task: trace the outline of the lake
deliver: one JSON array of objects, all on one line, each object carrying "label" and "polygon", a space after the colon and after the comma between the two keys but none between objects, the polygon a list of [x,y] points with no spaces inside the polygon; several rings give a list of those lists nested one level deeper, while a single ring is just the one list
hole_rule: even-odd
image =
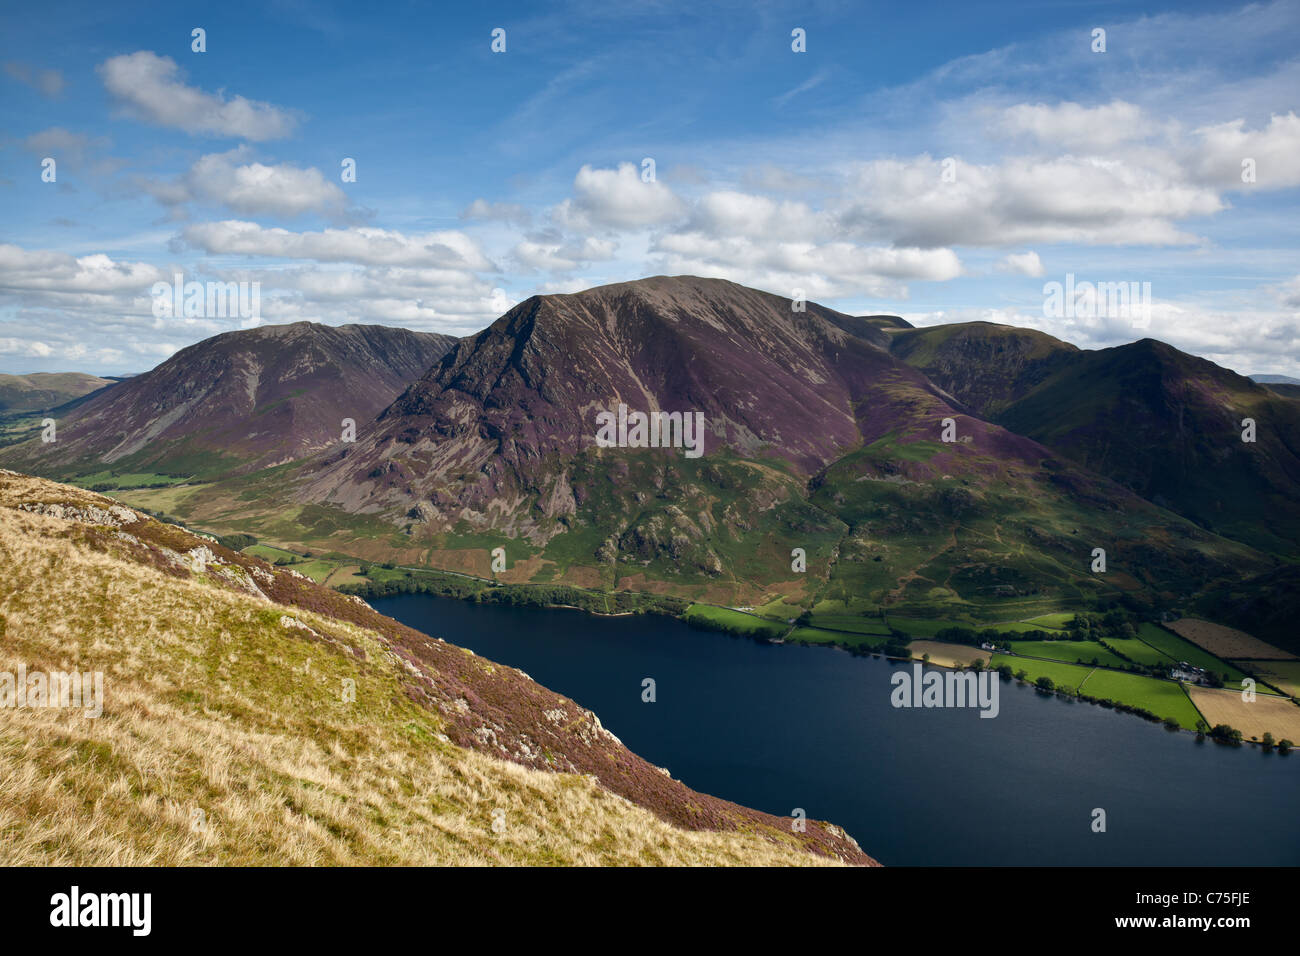
[{"label": "lake", "polygon": [[[600,618],[576,611],[479,605],[426,595],[402,595],[371,601],[375,608],[407,625],[528,673],[534,680],[592,710],[630,749],[697,790],[775,814],[790,815],[796,808],[844,827],[870,855],[889,865],[1300,865],[1300,814],[1296,813],[1300,751],[1284,757],[1249,747],[1224,747],[1096,706],[1046,697],[1028,687],[1002,682],[998,717],[983,720],[975,709],[895,709],[890,702],[892,673],[911,665],[859,657],[834,649],[766,644],[697,629],[659,616]],[[643,678],[655,680],[656,702],[642,702]],[[1095,808],[1106,811],[1106,833],[1091,831]]]}]

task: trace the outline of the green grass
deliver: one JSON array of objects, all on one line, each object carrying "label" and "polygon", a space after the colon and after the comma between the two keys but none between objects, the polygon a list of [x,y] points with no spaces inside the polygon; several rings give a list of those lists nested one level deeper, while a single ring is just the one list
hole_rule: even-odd
[{"label": "green grass", "polygon": [[995,668],[1003,664],[1009,665],[1015,673],[1021,670],[1026,671],[1031,682],[1042,676],[1050,677],[1057,686],[1077,689],[1088,677],[1094,669],[1090,667],[1058,662],[1034,660],[1000,654],[993,654],[989,665]]},{"label": "green grass", "polygon": [[1023,623],[1037,628],[1056,629],[1063,629],[1075,616],[1075,612],[1057,612],[1043,615],[1029,619]]},{"label": "green grass", "polygon": [[1044,658],[1071,663],[1092,663],[1095,659],[1098,664],[1122,668],[1126,666],[1126,662],[1094,641],[1055,640],[1057,641],[1016,641],[1013,645],[1016,654]]},{"label": "green grass", "polygon": [[1245,676],[1240,670],[1179,636],[1155,624],[1143,623],[1139,629],[1139,637],[1148,644],[1170,656],[1175,663],[1185,661],[1219,675],[1228,675],[1225,682],[1240,689],[1240,680]]},{"label": "green grass", "polygon": [[1113,700],[1122,703],[1143,708],[1163,718],[1174,717],[1184,729],[1194,730],[1201,716],[1181,686],[1174,682],[1137,675],[1097,669],[1084,681],[1081,693],[1094,697]]},{"label": "green grass", "polygon": [[685,618],[688,623],[707,628],[745,636],[769,638],[782,638],[790,626],[786,624],[762,619],[746,613],[709,605],[693,604],[686,609]]},{"label": "green grass", "polygon": [[814,612],[811,619],[812,626],[841,631],[850,631],[855,633],[867,635],[888,636],[890,629],[878,618],[866,618],[859,615],[822,613]]},{"label": "green grass", "polygon": [[849,633],[842,631],[828,631],[813,627],[796,627],[786,640],[793,642],[801,642],[813,644],[832,644],[858,648],[879,649],[889,642],[888,636]]},{"label": "green grass", "polygon": [[905,633],[910,637],[916,639],[923,639],[934,638],[939,631],[951,627],[959,627],[978,628],[979,626],[968,622],[944,619],[929,619],[903,618],[890,615],[888,621],[890,626]]},{"label": "green grass", "polygon": [[1148,666],[1168,666],[1177,662],[1166,654],[1137,638],[1118,639],[1114,638],[1106,638],[1106,643],[1136,663]]}]

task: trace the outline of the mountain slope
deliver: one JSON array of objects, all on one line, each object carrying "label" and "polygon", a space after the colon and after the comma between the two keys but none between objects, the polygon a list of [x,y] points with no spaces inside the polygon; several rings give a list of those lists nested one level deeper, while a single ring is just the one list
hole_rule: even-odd
[{"label": "mountain slope", "polygon": [[[809,600],[832,577],[851,582],[865,598],[887,604],[940,600],[981,601],[1038,594],[1071,602],[1131,593],[1150,605],[1244,570],[1267,571],[1268,559],[1203,531],[1020,435],[961,411],[959,403],[889,351],[890,334],[811,304],[800,314],[789,301],[719,280],[659,277],[523,302],[483,332],[464,341],[389,407],[356,445],[320,456],[266,487],[281,493],[287,480],[315,529],[300,536],[269,512],[255,534],[376,559],[395,548],[399,559],[514,581],[547,581],[670,592],[703,600],[742,604],[774,586]],[[681,450],[597,447],[596,414],[622,402],[637,410],[700,411],[708,424],[701,458],[689,458]],[[237,500],[194,497],[195,515],[246,514],[259,493],[250,487]],[[1104,547],[1114,561],[1109,579],[1089,572],[1091,550]],[[805,549],[810,575],[790,568],[793,548]],[[508,570],[489,567],[494,545],[507,548]]]},{"label": "mountain slope", "polygon": [[976,414],[991,418],[1008,404],[1024,395],[1078,353],[1078,349],[1049,335],[1033,330],[984,322],[969,322],[899,331],[893,334],[889,345],[893,354],[922,371],[934,383]]},{"label": "mountain slope", "polygon": [[589,712],[510,669],[386,619],[363,603],[85,491],[0,471],[0,634],[0,670],[102,672],[102,715],[89,720],[79,709],[6,707],[0,729],[0,827],[5,834],[0,859],[5,865],[416,864],[796,864],[872,862],[837,827],[809,821],[803,834],[785,820],[699,794],[627,751]]},{"label": "mountain slope", "polygon": [[14,375],[0,374],[0,413],[15,413],[41,411],[52,409],[114,383],[115,379],[106,378],[80,373],[32,373],[24,375]]},{"label": "mountain slope", "polygon": [[[1141,495],[1182,514],[1206,528],[1268,550],[1294,555],[1300,552],[1300,404],[1274,394],[1243,376],[1154,340],[1146,339],[1125,346],[1076,354],[1031,391],[996,414],[996,422],[1031,437],[1092,470],[1111,477]],[[1244,442],[1242,421],[1248,417],[1256,421],[1256,442]]]},{"label": "mountain slope", "polygon": [[447,351],[455,340],[449,336],[376,326],[326,326],[302,322],[226,333],[181,350],[152,371],[136,376],[74,408],[58,423],[57,440],[49,445],[36,440],[4,450],[2,461],[46,474],[93,472],[109,464],[118,470],[208,475],[299,458],[341,439],[344,417],[363,425]]}]

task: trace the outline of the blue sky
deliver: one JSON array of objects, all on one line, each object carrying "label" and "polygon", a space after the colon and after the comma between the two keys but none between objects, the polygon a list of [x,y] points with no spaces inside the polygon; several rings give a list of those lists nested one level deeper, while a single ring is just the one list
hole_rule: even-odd
[{"label": "blue sky", "polygon": [[[1120,3],[905,4],[807,3],[466,4],[446,9],[428,4],[48,4],[0,13],[0,371],[140,372],[207,335],[260,322],[371,322],[462,334],[478,331],[521,298],[662,273],[714,275],[853,312],[896,312],[921,325],[978,319],[1032,326],[1093,349],[1152,336],[1246,373],[1300,374],[1300,4]],[[187,280],[260,282],[258,316],[155,316],[152,289],[180,272]],[[1045,315],[1045,283],[1077,281],[1150,283],[1150,309],[1139,322],[1129,315]],[[342,159],[356,160],[356,182],[340,181]],[[191,51],[192,28],[206,30],[206,52]],[[793,29],[806,31],[806,53],[791,50]],[[505,29],[505,53],[490,50],[495,27]],[[43,160],[55,160],[55,181],[42,181]],[[1093,51],[1095,28],[1105,29],[1105,52]],[[1254,182],[1242,182],[1242,161],[1252,160]]]}]

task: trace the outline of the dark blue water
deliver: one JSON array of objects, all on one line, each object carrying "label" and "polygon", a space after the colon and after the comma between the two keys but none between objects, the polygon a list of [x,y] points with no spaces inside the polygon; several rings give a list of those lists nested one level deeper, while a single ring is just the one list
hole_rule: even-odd
[{"label": "dark blue water", "polygon": [[[823,648],[769,645],[699,630],[662,617],[596,618],[574,611],[484,606],[423,595],[405,595],[373,601],[375,608],[415,628],[527,672],[533,679],[591,709],[629,748],[693,788],[771,813],[789,815],[796,807],[845,827],[868,853],[888,865],[1300,865],[1300,816],[1297,812],[1300,752],[1284,757],[1250,748],[1226,748],[1092,705],[1062,701],[1010,682],[1001,684],[999,717],[982,720],[975,709],[896,709],[890,705],[890,676],[900,665]],[[1106,810],[1106,833],[1090,830],[1094,807]],[[656,680],[657,702],[642,702],[642,679]]]}]

